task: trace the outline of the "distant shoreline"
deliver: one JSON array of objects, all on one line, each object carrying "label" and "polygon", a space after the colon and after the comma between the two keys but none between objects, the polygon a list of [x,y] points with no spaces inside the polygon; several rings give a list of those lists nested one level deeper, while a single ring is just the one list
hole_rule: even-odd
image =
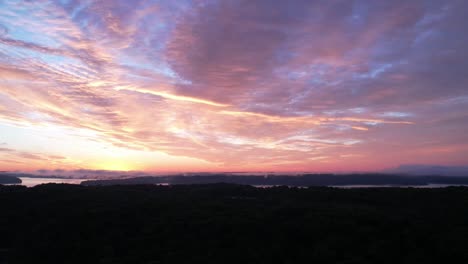
[{"label": "distant shoreline", "polygon": [[329,174],[310,174],[298,176],[290,176],[268,175],[264,176],[242,175],[244,176],[235,175],[217,174],[219,175],[189,176],[177,176],[141,177],[122,179],[98,180],[86,180],[80,184],[89,186],[98,185],[123,185],[146,184],[167,184],[171,185],[180,184],[198,184],[221,183],[229,183],[256,186],[261,185],[271,186],[278,185],[294,186],[298,187],[319,186],[343,186],[362,185],[385,186],[389,185],[400,186],[426,186],[432,184],[455,185],[468,185],[468,177],[425,176],[415,176],[382,174],[347,174],[343,175]]},{"label": "distant shoreline", "polygon": [[344,188],[388,187],[414,187],[429,188],[437,186],[459,186],[468,185],[468,177],[454,177],[434,175],[424,176],[415,176],[396,174],[380,174],[376,173],[356,174],[314,174],[292,175],[279,175],[275,174],[261,175],[216,174],[184,174],[160,176],[150,176],[134,177],[115,179],[97,179],[57,176],[52,176],[8,173],[1,173],[0,179],[9,179],[0,183],[7,184],[22,184],[29,187],[41,184],[54,183],[77,184],[88,186],[111,185],[180,185],[199,184],[228,183],[261,187],[264,186],[283,186],[298,187],[321,186]]},{"label": "distant shoreline", "polygon": [[21,184],[22,182],[22,181],[19,177],[15,177],[13,176],[0,174],[0,184]]}]

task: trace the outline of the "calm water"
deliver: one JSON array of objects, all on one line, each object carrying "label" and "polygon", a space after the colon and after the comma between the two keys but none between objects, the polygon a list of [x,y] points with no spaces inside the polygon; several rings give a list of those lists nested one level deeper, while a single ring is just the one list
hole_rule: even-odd
[{"label": "calm water", "polygon": [[56,183],[75,184],[80,184],[81,182],[87,180],[85,179],[67,179],[47,178],[29,178],[19,177],[22,181],[21,185],[28,186],[26,187],[31,187],[42,184],[52,183]]}]

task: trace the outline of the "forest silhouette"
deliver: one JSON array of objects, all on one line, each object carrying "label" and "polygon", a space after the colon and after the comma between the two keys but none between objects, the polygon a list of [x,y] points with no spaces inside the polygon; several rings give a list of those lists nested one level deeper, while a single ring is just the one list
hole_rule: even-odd
[{"label": "forest silhouette", "polygon": [[412,188],[389,188],[343,189],[324,187],[296,188],[290,187],[256,188],[249,185],[221,184],[159,186],[154,185],[90,186],[55,184],[40,185],[32,188],[20,186],[0,186],[0,206],[2,213],[0,220],[0,263],[286,263],[456,263],[466,263],[468,259],[468,187],[454,187],[428,189]]}]

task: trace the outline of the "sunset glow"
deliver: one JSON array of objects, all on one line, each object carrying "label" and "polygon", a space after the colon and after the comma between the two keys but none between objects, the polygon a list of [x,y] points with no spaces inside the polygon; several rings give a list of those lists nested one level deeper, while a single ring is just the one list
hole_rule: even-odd
[{"label": "sunset glow", "polygon": [[94,170],[166,172],[215,171],[312,171],[316,172],[375,171],[407,164],[468,165],[468,39],[466,17],[468,1],[459,0],[447,1],[360,1],[154,1],[150,0],[94,1],[68,0],[32,1],[0,0],[0,171],[63,170]]}]

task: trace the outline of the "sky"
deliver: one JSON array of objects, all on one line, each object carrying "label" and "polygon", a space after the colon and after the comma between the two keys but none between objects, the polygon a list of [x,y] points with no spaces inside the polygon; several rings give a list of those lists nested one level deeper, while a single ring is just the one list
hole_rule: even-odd
[{"label": "sky", "polygon": [[405,164],[434,164],[448,166],[468,166],[468,40],[467,27],[468,1],[462,0],[387,0],[222,1],[78,0],[36,1],[0,0],[0,171],[57,170],[95,170],[163,172],[202,171],[305,171],[320,172],[377,171]]}]

